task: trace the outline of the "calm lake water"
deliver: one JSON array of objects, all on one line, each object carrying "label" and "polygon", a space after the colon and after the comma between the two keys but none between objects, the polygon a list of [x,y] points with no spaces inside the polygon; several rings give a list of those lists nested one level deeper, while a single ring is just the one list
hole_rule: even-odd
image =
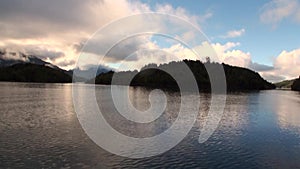
[{"label": "calm lake water", "polygon": [[[114,155],[97,146],[84,132],[77,118],[73,105],[71,84],[36,84],[14,83],[0,83],[0,168],[300,168],[300,93],[296,92],[279,90],[244,93],[236,93],[228,94],[225,110],[221,121],[216,131],[205,143],[199,145],[198,140],[203,120],[207,114],[208,106],[211,98],[209,94],[201,94],[201,110],[197,121],[187,137],[178,145],[169,151],[159,156],[141,159],[130,159]],[[110,124],[121,133],[131,136],[140,136],[147,137],[160,133],[172,125],[177,116],[180,98],[178,93],[167,92],[168,104],[166,111],[162,117],[147,126],[122,123],[121,117],[115,111],[110,109],[110,104],[105,98],[105,92],[109,90],[109,86],[96,86],[97,99],[103,106],[102,111]],[[130,97],[133,104],[137,109],[144,110],[149,106],[148,98],[149,89],[139,88],[130,88]],[[84,90],[89,90],[91,85],[79,85]]]}]

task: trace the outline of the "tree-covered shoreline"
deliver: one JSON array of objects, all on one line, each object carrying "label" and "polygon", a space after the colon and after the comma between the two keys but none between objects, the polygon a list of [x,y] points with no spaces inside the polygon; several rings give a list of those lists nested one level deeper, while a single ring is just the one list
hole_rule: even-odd
[{"label": "tree-covered shoreline", "polygon": [[296,91],[300,91],[300,78],[299,78],[295,80],[291,88],[292,90]]},{"label": "tree-covered shoreline", "polygon": [[0,81],[13,82],[27,82],[46,83],[71,83],[72,81],[72,77],[62,70],[52,68],[47,66],[28,63],[23,64],[22,62],[21,64],[17,64],[7,67],[1,67],[0,70]]},{"label": "tree-covered shoreline", "polygon": [[[181,72],[177,68],[184,64],[188,66],[192,72],[198,85],[199,91],[210,91],[211,89],[209,76],[206,70],[206,67],[218,67],[222,66],[224,69],[228,91],[243,91],[262,90],[275,89],[275,85],[270,83],[265,80],[257,73],[251,70],[244,68],[232,66],[226,64],[212,63],[203,63],[199,61],[186,60],[178,62],[172,62],[165,64],[159,65],[151,64],[144,67],[139,72],[135,71],[117,72],[112,71],[98,75],[95,79],[88,81],[91,83],[109,85],[112,83],[112,78],[116,79],[113,84],[120,85],[141,86],[155,88],[163,88],[177,90],[179,89],[177,84],[174,78],[169,74],[161,70],[171,70],[176,72],[180,74]],[[128,85],[128,79],[132,79],[132,80]],[[184,77],[184,71],[182,75]]]}]

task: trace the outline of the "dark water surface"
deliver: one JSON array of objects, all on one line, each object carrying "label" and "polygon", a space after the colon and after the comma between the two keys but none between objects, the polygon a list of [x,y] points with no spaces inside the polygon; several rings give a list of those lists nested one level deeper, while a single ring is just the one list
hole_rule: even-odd
[{"label": "dark water surface", "polygon": [[[84,132],[80,125],[73,107],[72,92],[72,84],[36,84],[14,83],[0,83],[0,168],[300,168],[300,92],[274,90],[249,93],[236,93],[227,95],[226,107],[222,119],[217,129],[207,142],[199,145],[198,140],[202,123],[207,113],[210,98],[210,94],[201,94],[201,110],[197,121],[187,137],[178,145],[164,154],[154,157],[142,159],[131,159],[113,155],[97,146]],[[177,93],[167,93],[168,103],[165,118],[156,121],[151,127],[128,125],[132,127],[127,128],[113,110],[106,107],[102,107],[105,116],[115,129],[127,135],[133,136],[142,135],[147,137],[161,132],[169,127],[177,116],[178,105],[180,98]],[[142,88],[130,88],[130,97],[133,105],[142,110],[149,106],[148,97],[149,91]],[[96,86],[97,98],[103,105],[107,105],[102,92],[108,90],[109,86]],[[80,86],[90,88],[89,84]]]}]

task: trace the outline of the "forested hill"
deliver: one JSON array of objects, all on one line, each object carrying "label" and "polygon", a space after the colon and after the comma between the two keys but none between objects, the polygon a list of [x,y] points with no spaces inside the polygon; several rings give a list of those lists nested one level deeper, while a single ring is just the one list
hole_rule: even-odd
[{"label": "forested hill", "polygon": [[292,90],[296,91],[300,91],[300,78],[299,78],[297,79],[296,79],[291,87]]},{"label": "forested hill", "polygon": [[[111,80],[114,73],[118,78],[115,84],[126,85],[127,79],[137,73],[131,81],[130,85],[135,86],[143,86],[148,87],[159,88],[178,89],[177,83],[170,75],[165,72],[155,68],[157,66],[152,64],[153,65],[148,65],[142,68],[140,72],[114,72],[112,71],[98,75],[95,80],[95,84],[111,84]],[[223,66],[226,75],[227,87],[228,91],[258,90],[275,89],[275,85],[272,84],[263,79],[259,74],[251,70],[245,68],[237,67],[232,66],[224,64],[220,65],[219,63],[205,63],[207,67],[208,66]],[[196,80],[200,91],[210,91],[210,82],[209,77],[204,64],[199,61],[195,61],[185,60],[180,62],[171,62],[167,64],[159,65],[158,68],[170,70],[178,70],[178,74],[183,73],[177,68],[181,66],[180,65],[185,63],[192,71]],[[184,74],[181,75],[184,76]]]},{"label": "forested hill", "polygon": [[286,80],[276,83],[275,84],[276,87],[280,89],[291,89],[291,87],[296,79],[291,79],[293,80]]},{"label": "forested hill", "polygon": [[17,64],[7,67],[0,67],[0,81],[19,82],[29,82],[50,83],[71,83],[73,78],[64,71],[59,69],[55,69],[47,66],[28,63],[19,63],[21,64]]}]

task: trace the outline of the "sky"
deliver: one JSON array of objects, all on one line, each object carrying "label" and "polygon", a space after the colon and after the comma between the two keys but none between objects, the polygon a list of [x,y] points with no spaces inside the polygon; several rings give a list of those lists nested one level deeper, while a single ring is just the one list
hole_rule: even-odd
[{"label": "sky", "polygon": [[[186,20],[201,30],[207,37],[208,41],[198,40],[198,46],[192,46],[199,49],[205,45],[210,45],[219,57],[218,61],[238,66],[249,68],[260,73],[266,79],[273,82],[294,78],[300,76],[300,0],[266,0],[252,1],[230,0],[121,0],[88,0],[84,1],[78,0],[54,0],[50,1],[44,0],[1,0],[0,5],[0,47],[8,51],[19,51],[29,54],[33,54],[64,69],[71,69],[78,65],[78,57],[84,54],[88,64],[98,63],[96,55],[102,55],[99,51],[119,40],[121,34],[115,33],[119,31],[106,32],[109,36],[93,38],[96,31],[122,18],[146,12],[157,12],[174,15]],[[122,69],[139,69],[144,65],[150,62],[157,63],[164,63],[174,60],[195,59],[186,47],[176,41],[157,36],[145,35],[124,40],[109,53],[110,56],[99,63],[117,69],[122,64]],[[173,25],[166,25],[167,20],[161,19],[154,22],[143,18],[138,21],[125,23],[121,28],[133,32],[138,32],[149,27],[161,32],[167,32]],[[191,40],[197,37],[193,32],[179,32],[181,40]],[[94,47],[89,50],[82,51],[85,44],[90,41]]]}]

